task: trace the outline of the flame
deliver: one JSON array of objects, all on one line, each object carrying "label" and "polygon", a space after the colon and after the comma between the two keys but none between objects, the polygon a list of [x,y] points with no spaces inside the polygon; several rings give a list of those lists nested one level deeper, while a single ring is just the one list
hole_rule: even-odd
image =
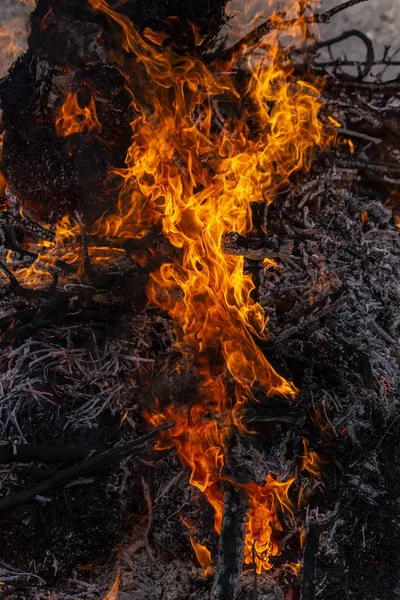
[{"label": "flame", "polygon": [[63,104],[58,111],[56,117],[56,132],[58,137],[65,137],[85,131],[101,130],[101,125],[98,119],[97,114],[95,101],[92,96],[87,107],[82,108],[79,104],[77,92],[69,91]]},{"label": "flame", "polygon": [[318,476],[320,475],[320,468],[321,460],[318,456],[314,451],[310,451],[308,447],[308,442],[304,437],[302,440],[303,444],[303,448],[304,454],[301,458],[302,458],[301,470],[307,470],[311,475]]},{"label": "flame", "polygon": [[[7,187],[7,182],[4,176],[0,170],[0,195],[3,196]],[[1,156],[0,154],[0,158],[1,160]]]},{"label": "flame", "polygon": [[104,596],[104,600],[117,600],[121,577],[120,574],[120,570],[118,569],[116,577],[114,582],[112,586],[105,597]]},{"label": "flame", "polygon": [[342,124],[333,117],[329,115],[328,118],[328,119],[334,127],[339,128],[343,127],[342,126]]},{"label": "flame", "polygon": [[55,16],[53,11],[51,7],[50,7],[43,18],[41,22],[40,28],[43,30],[47,30],[50,25],[55,21]]},{"label": "flame", "polygon": [[[219,72],[212,71],[197,58],[175,53],[171,47],[158,47],[164,40],[147,28],[144,40],[129,20],[111,8],[105,0],[89,0],[92,7],[101,11],[120,26],[120,68],[132,97],[133,141],[126,158],[127,169],[118,171],[123,180],[117,215],[97,224],[97,232],[124,237],[142,237],[156,222],[161,221],[164,236],[182,253],[180,262],[166,263],[152,275],[148,291],[149,301],[169,312],[176,324],[176,348],[185,354],[201,377],[197,401],[190,406],[174,403],[147,417],[154,425],[173,420],[176,426],[161,438],[158,449],[176,447],[180,457],[191,469],[190,483],[203,492],[215,511],[215,530],[220,533],[222,523],[224,470],[227,434],[234,427],[244,430],[239,417],[241,407],[258,392],[295,398],[296,387],[276,372],[259,349],[255,338],[267,338],[265,315],[260,305],[253,300],[254,285],[250,276],[244,274],[244,258],[223,254],[224,237],[233,231],[244,236],[251,231],[251,202],[272,202],[278,189],[288,184],[291,174],[310,167],[314,145],[326,146],[328,139],[317,116],[320,106],[318,81],[314,85],[294,78],[292,66],[279,40],[284,26],[281,15],[274,15],[278,30],[252,46],[240,47],[229,63],[219,65]],[[268,474],[265,485],[250,483],[241,486],[248,499],[248,518],[245,537],[245,563],[254,562],[258,572],[272,567],[271,558],[279,554],[280,513],[291,510],[289,490],[295,478],[281,483]],[[250,75],[246,85],[241,87],[230,74],[234,64],[246,61]],[[307,36],[308,26],[298,14],[297,26],[292,29],[292,40],[299,43]],[[225,117],[218,102],[232,104],[239,102],[239,114],[231,118]],[[226,389],[227,376],[235,382],[234,395]],[[305,3],[289,2],[288,9],[305,9]],[[249,50],[257,50],[257,60],[253,59]],[[139,77],[145,77],[145,86],[138,85]],[[259,134],[250,135],[255,123]],[[314,463],[308,459],[304,464],[310,469]],[[147,88],[147,99],[143,98],[142,87]]]},{"label": "flame", "polygon": [[268,269],[270,267],[277,268],[278,266],[278,262],[273,259],[267,258],[265,258],[264,257],[263,262],[264,269]]},{"label": "flame", "polygon": [[22,53],[26,50],[28,33],[28,24],[26,18],[13,18],[9,20],[6,25],[0,26],[0,55],[1,59],[0,64],[0,78],[4,76],[9,68]]},{"label": "flame", "polygon": [[292,562],[290,562],[285,565],[292,570],[297,577],[300,575],[301,568],[301,564],[297,562],[298,563]]},{"label": "flame", "polygon": [[[164,264],[152,274],[148,292],[149,301],[167,311],[176,323],[176,347],[201,377],[197,397],[190,405],[175,402],[146,416],[152,424],[174,421],[176,427],[161,436],[158,449],[175,447],[182,461],[190,467],[190,483],[203,493],[215,511],[214,530],[221,532],[223,508],[223,486],[226,481],[241,489],[248,499],[244,560],[248,565],[254,561],[257,572],[272,568],[272,559],[280,553],[281,515],[293,511],[289,493],[295,477],[280,482],[270,473],[263,485],[231,481],[224,471],[228,435],[233,428],[246,432],[240,419],[241,409],[248,401],[275,394],[294,399],[297,393],[296,386],[275,371],[255,342],[268,336],[264,311],[253,297],[254,286],[251,276],[244,273],[244,258],[224,253],[224,238],[233,231],[244,236],[252,230],[251,202],[273,202],[278,190],[289,184],[291,175],[310,167],[314,146],[326,147],[334,135],[325,133],[319,118],[321,81],[310,83],[297,79],[280,37],[286,32],[281,14],[273,17],[277,28],[263,40],[239,46],[228,60],[209,67],[196,57],[176,53],[172,47],[163,45],[162,37],[146,28],[143,38],[128,19],[111,8],[105,0],[88,0],[93,8],[99,10],[120,27],[120,56],[113,52],[132,99],[132,144],[126,156],[126,169],[118,170],[122,183],[117,212],[100,219],[89,234],[122,238],[143,237],[155,223],[161,223],[163,233],[181,259]],[[54,120],[58,137],[100,129],[94,97],[84,109],[79,105],[77,92],[69,91]],[[79,225],[67,216],[57,226],[55,243],[47,248],[48,267],[56,257],[74,263],[82,259]],[[287,0],[287,16],[296,13],[297,23],[290,31],[291,45],[300,45],[309,33],[304,18],[307,12],[304,1]],[[316,455],[305,447],[302,468],[317,470]],[[36,285],[39,277],[36,263],[20,276]],[[235,79],[235,66],[246,65],[249,76],[245,84]],[[276,262],[266,258],[264,266],[276,266]],[[98,258],[104,263],[107,256],[98,251]]]},{"label": "flame", "polygon": [[26,6],[32,11],[34,10],[36,6],[37,0],[20,0],[20,2]]},{"label": "flame", "polygon": [[355,146],[352,140],[351,139],[347,139],[347,143],[349,147],[350,153],[353,154],[354,154],[355,150]]},{"label": "flame", "polygon": [[261,573],[262,569],[269,570],[273,565],[269,559],[280,554],[280,548],[277,535],[283,530],[278,515],[285,510],[292,514],[292,503],[289,498],[289,490],[296,477],[289,478],[286,482],[278,482],[268,473],[265,486],[261,486],[254,483],[246,484],[245,489],[249,499],[248,522],[246,526],[244,556],[244,562],[251,565],[254,561],[257,573]]},{"label": "flame", "polygon": [[214,571],[212,564],[211,554],[207,547],[197,542],[193,536],[190,536],[190,541],[194,551],[197,559],[203,570],[203,574],[205,578],[207,578],[213,575]]}]

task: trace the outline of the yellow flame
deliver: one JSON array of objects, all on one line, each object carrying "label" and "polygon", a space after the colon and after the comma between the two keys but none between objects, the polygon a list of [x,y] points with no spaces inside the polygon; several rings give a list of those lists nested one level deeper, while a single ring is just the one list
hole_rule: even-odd
[{"label": "yellow flame", "polygon": [[301,470],[307,470],[310,474],[315,476],[319,476],[320,472],[320,468],[321,460],[318,456],[314,451],[310,451],[308,447],[308,442],[304,437],[302,441],[303,443],[303,447],[304,455],[300,458],[302,458]]}]

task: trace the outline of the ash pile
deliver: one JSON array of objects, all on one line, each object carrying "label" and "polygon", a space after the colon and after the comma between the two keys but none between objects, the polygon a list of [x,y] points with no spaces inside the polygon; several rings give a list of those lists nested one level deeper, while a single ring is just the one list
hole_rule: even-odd
[{"label": "ash pile", "polygon": [[[2,595],[11,599],[80,598],[193,600],[337,600],[342,599],[391,600],[400,595],[399,531],[400,463],[399,431],[400,239],[400,81],[381,77],[391,55],[377,59],[367,39],[366,63],[355,65],[356,74],[349,75],[335,56],[336,39],[324,44],[310,40],[301,52],[288,50],[296,80],[324,78],[319,118],[334,141],[329,149],[315,151],[308,171],[293,174],[270,203],[252,202],[252,230],[245,236],[233,231],[224,237],[224,254],[244,257],[244,269],[254,282],[252,297],[268,316],[268,337],[256,343],[273,368],[300,390],[295,400],[258,393],[237,411],[239,427],[231,427],[224,438],[225,458],[217,488],[224,504],[219,535],[215,530],[215,510],[193,482],[193,469],[179,455],[170,439],[178,423],[149,417],[155,409],[164,414],[171,400],[179,406],[195,407],[201,387],[201,365],[176,349],[176,324],[167,312],[149,303],[146,292],[153,275],[164,263],[181,260],[180,250],[169,243],[156,222],[143,237],[118,236],[116,227],[107,235],[92,228],[98,217],[115,213],[132,135],[133,99],[115,57],[117,26],[85,1],[40,0],[31,17],[29,48],[0,84],[2,130],[0,243],[3,284],[0,290],[1,370],[0,401],[0,574]],[[230,57],[218,34],[228,18],[224,2],[159,2],[146,9],[138,2],[119,3],[115,11],[133,20],[140,35],[151,36],[156,48],[173,46],[177,55],[191,55],[211,68]],[[248,541],[248,489],[260,490],[270,474],[282,488],[268,570],[260,568],[256,539]],[[223,130],[238,110],[223,98],[212,104],[214,128]],[[277,23],[261,24],[235,46],[255,43]],[[134,92],[151,116],[151,105],[139,77]],[[247,64],[240,63],[234,76],[239,86],[248,80]],[[333,60],[322,62],[318,52],[328,45]],[[79,112],[79,120],[68,120],[67,106]],[[227,375],[227,390],[234,398],[234,384]],[[271,513],[272,499],[267,497],[264,503]],[[335,18],[333,10],[318,19]]]}]

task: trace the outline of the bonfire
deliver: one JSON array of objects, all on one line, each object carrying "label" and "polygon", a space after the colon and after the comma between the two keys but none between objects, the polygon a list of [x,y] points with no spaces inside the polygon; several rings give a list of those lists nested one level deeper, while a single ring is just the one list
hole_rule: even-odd
[{"label": "bonfire", "polygon": [[[0,84],[1,126],[0,195],[0,466],[0,593],[10,599],[199,600],[285,600],[392,599],[400,595],[398,558],[399,426],[400,176],[400,79],[385,79],[387,67],[396,67],[395,53],[388,48],[379,60],[368,37],[357,29],[321,42],[319,27],[350,6],[368,10],[368,0],[350,0],[327,11],[315,0],[266,1],[260,14],[243,5],[252,16],[243,32],[225,1],[40,0],[31,3],[29,49],[17,58]],[[335,54],[337,44],[353,37],[365,42],[366,61],[354,63]],[[11,35],[7,55],[19,54]]]}]

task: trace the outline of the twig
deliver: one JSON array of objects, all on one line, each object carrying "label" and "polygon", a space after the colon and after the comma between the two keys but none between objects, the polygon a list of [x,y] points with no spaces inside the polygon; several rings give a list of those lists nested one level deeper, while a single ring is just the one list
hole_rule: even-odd
[{"label": "twig", "polygon": [[[284,21],[280,23],[274,18],[269,19],[255,28],[231,47],[226,50],[221,57],[224,59],[229,59],[238,53],[257,43],[267,34],[274,30],[285,30],[296,26],[302,23],[310,24],[319,23],[327,23],[334,16],[340,12],[357,4],[368,1],[369,0],[350,0],[324,13],[301,18]],[[214,58],[220,59],[221,55]]]},{"label": "twig", "polygon": [[365,134],[349,130],[345,128],[341,128],[337,131],[341,134],[346,135],[350,137],[356,138],[371,142],[375,144],[379,144],[382,143],[382,140]]},{"label": "twig", "polygon": [[[317,50],[324,47],[329,47],[329,48],[333,45],[345,40],[351,37],[357,37],[363,41],[366,47],[366,59],[364,63],[364,67],[363,71],[359,74],[359,79],[365,78],[369,73],[374,63],[375,57],[373,45],[371,41],[363,32],[354,29],[343,33],[336,37],[320,42],[315,45],[315,49]],[[317,67],[328,66],[324,63],[315,63]],[[337,64],[340,64],[339,60]]]},{"label": "twig", "polygon": [[84,261],[84,267],[85,273],[89,280],[92,280],[94,276],[94,272],[90,260],[87,238],[86,233],[83,222],[81,216],[78,211],[75,211],[75,217],[78,223],[80,230],[82,242],[82,249]]},{"label": "twig", "polygon": [[73,462],[84,459],[94,449],[83,445],[42,444],[16,444],[8,443],[0,445],[0,463],[29,462],[37,461],[40,462]]},{"label": "twig", "polygon": [[19,287],[19,283],[18,281],[12,272],[0,261],[0,268],[9,280],[11,286],[15,288]]},{"label": "twig", "polygon": [[174,423],[168,423],[123,446],[115,447],[103,453],[95,455],[85,461],[59,472],[51,478],[32,487],[0,501],[0,511],[8,510],[20,505],[28,502],[38,495],[43,495],[56,488],[61,487],[81,477],[99,469],[107,467],[129,456],[134,456],[141,453],[147,442],[157,436],[160,432],[173,427]]}]

